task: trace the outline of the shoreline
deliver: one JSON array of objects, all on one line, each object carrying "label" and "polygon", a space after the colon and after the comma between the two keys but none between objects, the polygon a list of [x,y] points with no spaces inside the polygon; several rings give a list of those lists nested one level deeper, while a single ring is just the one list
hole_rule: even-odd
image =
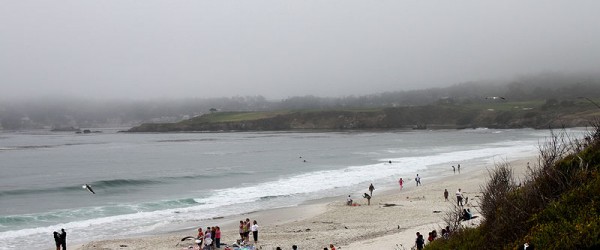
[{"label": "shoreline", "polygon": [[[376,188],[370,206],[366,206],[366,199],[353,194],[354,202],[361,206],[345,206],[345,197],[329,197],[308,201],[296,206],[257,211],[199,222],[202,227],[218,225],[222,228],[222,243],[232,244],[239,236],[237,229],[238,221],[247,218],[258,221],[260,226],[258,245],[265,249],[274,249],[278,246],[289,250],[293,244],[298,245],[299,249],[322,249],[330,244],[347,249],[392,249],[398,246],[408,249],[414,245],[414,238],[417,231],[423,234],[435,229],[439,231],[443,224],[442,217],[456,200],[454,194],[458,188],[462,189],[465,196],[470,197],[468,206],[480,218],[468,222],[477,225],[481,217],[476,206],[480,185],[484,184],[488,176],[488,169],[493,168],[496,164],[506,162],[514,169],[516,177],[521,178],[526,170],[526,163],[530,162],[531,166],[537,166],[537,155],[530,155],[496,162],[492,159],[485,159],[462,169],[460,173],[453,174],[451,170],[441,173],[437,176],[424,178],[423,186],[416,187],[413,178],[405,178],[404,189],[400,191],[397,183],[393,184],[374,183]],[[193,244],[189,241],[179,245],[181,238],[196,234],[197,227],[166,232],[161,232],[155,235],[143,235],[119,239],[93,241],[82,244],[71,244],[70,248],[81,250],[100,249],[184,249]],[[449,201],[444,201],[443,192],[446,187],[449,193]],[[396,204],[387,207],[383,204]]]}]

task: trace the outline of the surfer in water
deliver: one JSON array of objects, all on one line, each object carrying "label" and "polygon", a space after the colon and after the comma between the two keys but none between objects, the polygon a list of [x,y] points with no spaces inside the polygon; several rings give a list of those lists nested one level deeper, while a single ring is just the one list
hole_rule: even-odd
[{"label": "surfer in water", "polygon": [[83,186],[81,186],[85,189],[86,189],[93,194],[95,194],[95,193],[91,187],[90,185],[86,184]]}]

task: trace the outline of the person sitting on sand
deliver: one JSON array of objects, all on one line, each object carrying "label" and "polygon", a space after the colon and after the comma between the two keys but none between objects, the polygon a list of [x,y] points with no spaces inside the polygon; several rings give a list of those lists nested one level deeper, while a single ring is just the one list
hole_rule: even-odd
[{"label": "person sitting on sand", "polygon": [[330,244],[330,250],[336,250],[336,249],[333,244]]},{"label": "person sitting on sand", "polygon": [[368,201],[368,205],[370,205],[370,201],[371,197],[369,194],[365,193],[364,193],[363,197],[367,199]]},{"label": "person sitting on sand", "polygon": [[472,215],[469,209],[463,209],[463,220],[468,220],[472,219]]}]

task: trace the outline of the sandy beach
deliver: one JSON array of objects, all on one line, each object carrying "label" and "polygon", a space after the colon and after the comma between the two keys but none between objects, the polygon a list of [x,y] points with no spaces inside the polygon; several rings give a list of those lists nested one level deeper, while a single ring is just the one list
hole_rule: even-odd
[{"label": "sandy beach", "polygon": [[[354,202],[359,206],[346,206],[346,197],[338,197],[319,200],[295,207],[261,211],[204,222],[197,225],[204,227],[218,225],[222,228],[222,243],[232,244],[239,237],[237,226],[240,220],[247,218],[258,221],[260,226],[258,248],[270,250],[278,246],[289,250],[294,243],[300,249],[322,249],[332,243],[339,249],[410,249],[414,244],[416,231],[420,232],[426,236],[429,231],[439,230],[444,227],[443,216],[456,202],[455,193],[461,187],[464,196],[469,197],[469,201],[465,208],[471,208],[475,215],[479,215],[477,207],[480,194],[480,187],[488,178],[488,169],[493,168],[494,164],[474,166],[464,163],[460,173],[453,174],[451,168],[441,177],[423,177],[422,186],[416,187],[414,177],[406,176],[403,191],[396,183],[396,188],[385,190],[376,189],[371,200],[371,206],[367,206],[367,200],[357,194],[353,195]],[[194,244],[190,241],[180,242],[181,237],[196,235],[196,228],[162,235],[88,242],[84,244],[71,244],[71,248],[80,250],[101,249],[186,249]],[[505,160],[514,168],[516,176],[521,176],[526,171],[527,161],[533,166],[537,163],[537,156],[533,155],[525,158]],[[444,188],[449,191],[449,201],[445,201],[443,196]],[[467,222],[472,225],[479,223],[480,217]],[[386,185],[374,183],[375,187]]]}]

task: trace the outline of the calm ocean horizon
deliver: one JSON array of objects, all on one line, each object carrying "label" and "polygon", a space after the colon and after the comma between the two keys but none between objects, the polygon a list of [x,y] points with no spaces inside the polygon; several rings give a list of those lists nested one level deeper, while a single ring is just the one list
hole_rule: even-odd
[{"label": "calm ocean horizon", "polygon": [[[312,200],[360,193],[371,182],[381,186],[393,186],[399,177],[411,179],[419,172],[425,182],[442,174],[451,174],[451,166],[459,164],[464,168],[483,162],[491,166],[496,163],[538,154],[539,147],[552,133],[548,130],[518,129],[502,130],[496,129],[326,132],[273,132],[132,134],[106,128],[102,133],[85,134],[59,133],[44,131],[0,132],[0,240],[4,242],[0,249],[51,248],[53,244],[52,232],[65,228],[69,234],[69,241],[73,243],[156,233],[165,227],[171,228],[184,227],[190,222],[254,211],[293,206]],[[565,130],[575,138],[583,137],[587,131],[582,128]],[[81,187],[85,184],[91,185],[96,194],[91,193]]]}]

